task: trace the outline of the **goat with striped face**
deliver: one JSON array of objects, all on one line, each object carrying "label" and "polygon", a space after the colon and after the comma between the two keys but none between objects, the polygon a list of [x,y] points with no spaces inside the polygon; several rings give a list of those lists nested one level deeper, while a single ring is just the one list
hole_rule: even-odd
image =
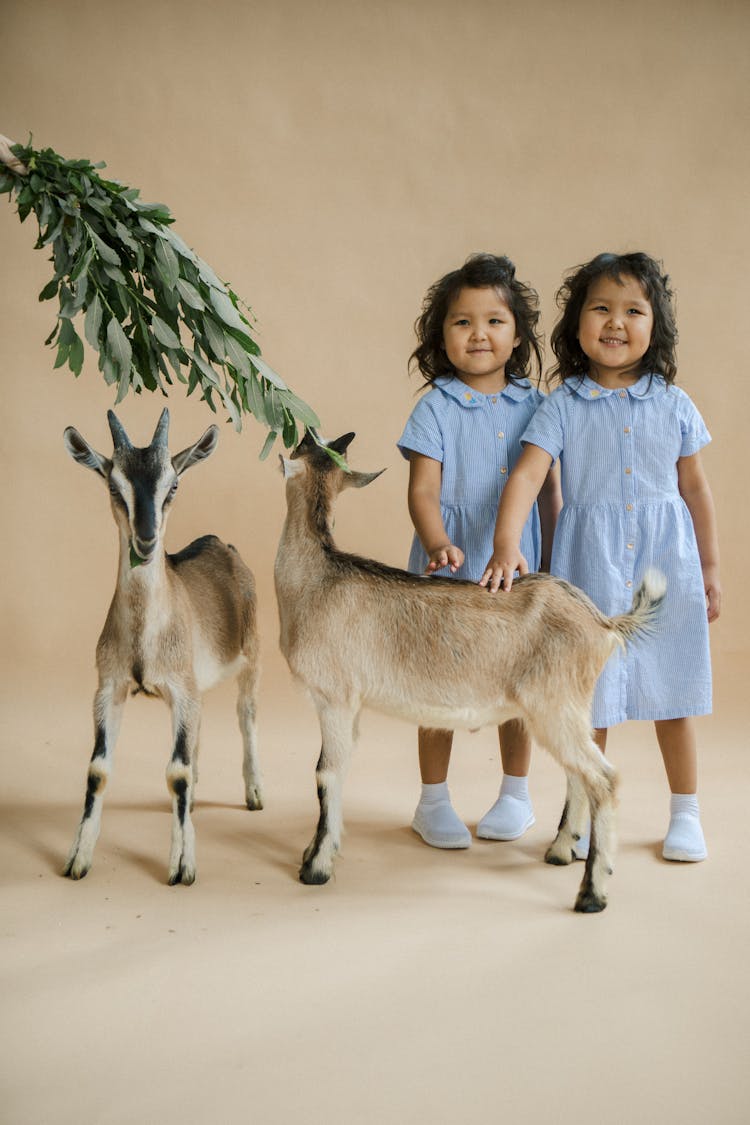
[{"label": "goat with striped face", "polygon": [[166,777],[173,805],[169,884],[195,881],[195,846],[191,812],[195,782],[202,692],[231,675],[237,675],[239,688],[237,709],[244,748],[243,769],[247,807],[253,809],[263,808],[255,720],[258,667],[258,645],[254,580],[235,548],[208,534],[172,556],[164,550],[164,536],[168,513],[182,472],[214,452],[219,430],[213,425],[194,443],[172,457],[168,449],[169,412],[165,408],[148,447],[134,447],[113,411],[107,413],[114,446],[111,460],[96,451],[73,427],[66,428],[63,439],[72,458],[105,479],[120,540],[117,586],[97,648],[98,687],[94,702],[95,746],[89,767],[83,815],[64,873],[77,880],[88,873],[101,823],[103,791],[110,773],[113,750],[128,692],[164,698],[172,710],[173,744]]},{"label": "goat with striped face", "polygon": [[[569,864],[575,857],[575,847],[591,810],[592,840],[575,908],[580,912],[598,912],[606,906],[606,887],[614,859],[615,772],[592,740],[590,709],[596,679],[612,652],[652,625],[664,592],[664,581],[655,573],[646,574],[628,614],[606,618],[583,593],[567,583],[544,574],[529,575],[514,583],[512,596],[493,595],[473,583],[438,577],[426,578],[337,550],[331,534],[333,505],[343,488],[365,486],[378,475],[345,471],[307,434],[289,461],[282,458],[288,509],[275,564],[281,648],[294,675],[309,689],[318,712],[323,742],[316,772],[320,811],[316,833],[304,854],[299,878],[310,885],[329,880],[342,831],[342,786],[348,760],[356,742],[361,708],[367,706],[432,729],[472,729],[516,719],[527,725],[530,735],[558,761],[568,777],[568,798],[558,834],[544,857],[552,864]],[[328,445],[341,458],[355,435],[349,433]]]}]

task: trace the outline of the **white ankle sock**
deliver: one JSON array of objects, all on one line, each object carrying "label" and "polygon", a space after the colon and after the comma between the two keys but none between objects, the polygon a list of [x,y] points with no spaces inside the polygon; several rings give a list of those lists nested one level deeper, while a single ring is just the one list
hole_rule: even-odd
[{"label": "white ankle sock", "polygon": [[528,800],[529,795],[528,790],[528,776],[518,777],[504,774],[502,780],[500,791],[500,796],[511,796],[520,800]]},{"label": "white ankle sock", "polygon": [[670,814],[685,813],[700,816],[697,794],[677,794],[673,793],[670,797]]},{"label": "white ankle sock", "polygon": [[663,858],[674,861],[691,862],[699,861],[707,857],[707,850],[700,820],[699,807],[696,794],[672,794],[670,800],[670,821],[663,847]]}]

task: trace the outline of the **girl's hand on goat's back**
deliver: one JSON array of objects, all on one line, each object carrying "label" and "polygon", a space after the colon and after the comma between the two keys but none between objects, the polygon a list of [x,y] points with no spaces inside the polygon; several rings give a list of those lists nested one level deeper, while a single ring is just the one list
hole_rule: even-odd
[{"label": "girl's hand on goat's back", "polygon": [[496,550],[489,562],[479,582],[480,586],[488,588],[489,592],[496,593],[502,584],[504,592],[509,592],[512,586],[514,575],[517,570],[522,575],[528,574],[528,563],[518,547],[515,548]]},{"label": "girl's hand on goat's back", "polygon": [[450,543],[429,551],[429,562],[425,572],[427,574],[431,574],[447,566],[450,567],[451,573],[455,573],[463,563],[465,558],[464,553],[460,548]]}]

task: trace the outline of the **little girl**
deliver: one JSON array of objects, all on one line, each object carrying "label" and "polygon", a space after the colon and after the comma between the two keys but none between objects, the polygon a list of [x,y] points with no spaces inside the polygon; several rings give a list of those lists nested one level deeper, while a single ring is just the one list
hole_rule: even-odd
[{"label": "little girl", "polygon": [[499,506],[493,552],[480,584],[511,590],[514,572],[528,570],[521,533],[539,486],[555,458],[561,460],[563,505],[553,543],[551,572],[581,587],[607,616],[625,612],[647,567],[655,566],[667,575],[667,595],[653,636],[632,645],[624,656],[612,656],[598,682],[592,711],[596,742],[604,752],[608,727],[629,718],[653,720],[671,791],[670,820],[662,855],[667,860],[701,861],[707,854],[698,808],[696,738],[693,717],[711,711],[711,679],[708,624],[719,616],[720,597],[718,546],[712,498],[698,451],[711,440],[703,421],[687,394],[674,386],[676,330],[668,279],[656,261],[642,253],[601,254],[569,276],[557,296],[563,311],[550,340],[558,362],[552,374],[563,383],[545,400],[523,436],[524,449]]},{"label": "little girl", "polygon": [[[515,267],[508,258],[479,253],[469,258],[463,266],[440,279],[428,290],[416,328],[419,343],[412,356],[430,389],[414,408],[397,446],[410,463],[408,506],[416,531],[408,563],[411,573],[430,574],[446,568],[452,577],[478,582],[491,547],[498,500],[521,450],[519,439],[543,396],[529,381],[533,361],[541,374],[540,345],[536,329],[539,316],[537,294],[515,278]],[[412,826],[427,844],[442,848],[468,848],[471,835],[451,805],[447,780],[453,732],[420,728],[419,752],[422,792]],[[498,729],[504,774],[499,798],[478,824],[477,835],[486,839],[516,840],[535,822],[528,791],[529,740],[522,722],[508,722]],[[536,570],[551,541],[560,500],[558,475],[545,472],[539,482],[539,513],[533,500],[519,530],[525,555]]]}]

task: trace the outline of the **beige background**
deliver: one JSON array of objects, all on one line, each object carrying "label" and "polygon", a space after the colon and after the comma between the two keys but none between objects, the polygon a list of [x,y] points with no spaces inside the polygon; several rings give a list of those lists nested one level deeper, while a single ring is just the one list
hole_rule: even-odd
[{"label": "beige background", "polygon": [[[255,308],[264,355],[321,416],[325,434],[358,431],[350,458],[361,469],[389,468],[373,487],[342,500],[336,531],[341,545],[401,565],[412,535],[405,504],[406,469],[393,445],[415,398],[405,366],[424,289],[476,249],[508,253],[540,293],[548,335],[562,271],[602,250],[644,249],[663,259],[678,292],[680,383],[700,406],[715,440],[704,456],[717,499],[723,552],[725,614],[712,630],[717,685],[715,717],[701,721],[702,804],[712,858],[692,868],[668,867],[657,858],[666,820],[666,788],[649,724],[631,724],[614,734],[611,754],[621,769],[620,854],[609,911],[591,920],[570,913],[579,871],[547,869],[540,860],[559,813],[563,778],[540,753],[530,778],[538,824],[521,842],[448,855],[422,846],[408,829],[418,786],[412,729],[369,716],[346,789],[347,837],[334,884],[322,889],[300,887],[295,868],[315,822],[316,720],[277,654],[272,565],[284,507],[276,456],[257,461],[265,433],[250,419],[239,437],[227,425],[214,458],[186,477],[168,532],[170,550],[209,530],[235,542],[259,579],[264,667],[261,730],[267,809],[243,813],[231,688],[220,688],[206,704],[202,779],[196,809],[200,882],[167,890],[166,710],[134,700],[126,717],[93,871],[79,886],[58,877],[79,813],[89,749],[94,647],[115,579],[116,540],[104,490],[66,456],[60,434],[71,423],[107,453],[109,393],[90,353],[78,382],[43,346],[54,310],[35,299],[50,274],[31,219],[22,227],[6,202],[0,207],[2,392],[2,645],[3,907],[2,1119],[11,1125],[73,1122],[453,1122],[457,1120],[744,1123],[750,1117],[745,844],[747,643],[744,374],[747,309],[747,3],[733,2],[426,2],[147,2],[4,0],[0,28],[0,132],[107,163],[107,173],[170,205],[180,234]],[[459,739],[450,781],[456,805],[472,826],[493,800],[498,774],[492,731]],[[193,441],[213,417],[178,388],[169,399],[174,449]],[[124,401],[118,413],[136,443],[148,441],[163,402],[151,396]]]}]

